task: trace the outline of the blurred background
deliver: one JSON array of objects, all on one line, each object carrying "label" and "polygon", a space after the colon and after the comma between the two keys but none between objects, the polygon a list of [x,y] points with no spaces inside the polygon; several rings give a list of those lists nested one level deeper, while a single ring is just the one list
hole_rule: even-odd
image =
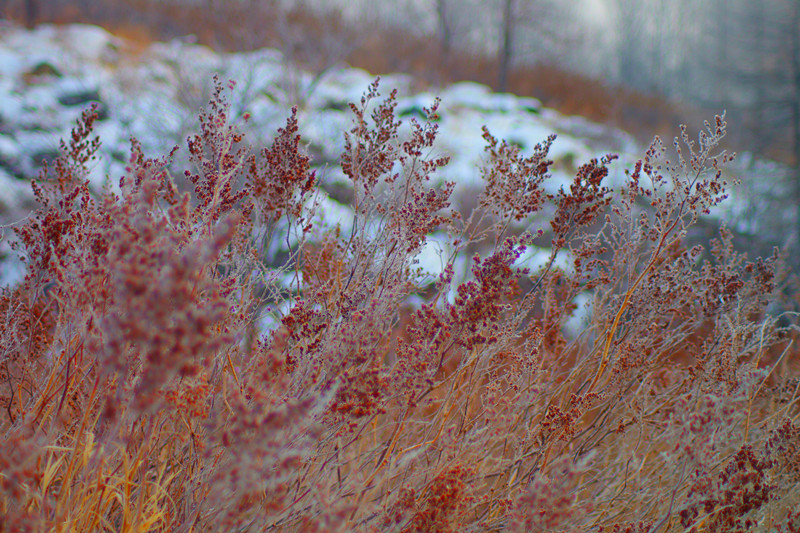
[{"label": "blurred background", "polygon": [[88,22],[139,40],[161,40],[189,35],[219,51],[242,51],[274,46],[311,69],[342,61],[375,72],[408,72],[433,85],[468,79],[485,83],[499,91],[540,98],[544,104],[600,120],[611,120],[645,136],[675,127],[675,117],[694,112],[726,110],[736,129],[737,142],[752,152],[787,161],[797,159],[800,99],[800,1],[794,0],[572,0],[223,0],[0,0],[0,16],[31,26],[44,22]]},{"label": "blurred background", "polygon": [[280,49],[287,61],[319,75],[345,64],[376,73],[401,72],[411,74],[415,90],[433,90],[464,79],[484,83],[496,91],[537,98],[547,107],[626,130],[645,146],[656,133],[672,138],[681,122],[699,129],[703,121],[725,111],[730,126],[726,146],[741,153],[739,174],[746,183],[743,195],[758,195],[760,202],[749,213],[760,221],[747,246],[755,253],[764,253],[779,244],[799,258],[800,199],[800,0],[505,0],[0,0],[0,16],[10,23],[33,27],[43,23],[94,23],[145,48],[152,42],[180,38],[203,44],[221,52],[238,52],[268,47]]}]

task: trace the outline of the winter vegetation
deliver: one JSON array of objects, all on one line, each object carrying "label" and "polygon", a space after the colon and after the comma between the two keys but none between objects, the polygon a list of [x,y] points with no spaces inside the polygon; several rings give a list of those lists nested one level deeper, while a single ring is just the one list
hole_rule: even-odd
[{"label": "winter vegetation", "polygon": [[[28,182],[38,176],[42,160],[52,163],[59,154],[59,140],[70,136],[70,126],[92,102],[99,105],[95,131],[102,139],[96,158],[89,166],[87,177],[95,191],[107,185],[115,189],[128,164],[131,137],[136,137],[147,154],[164,154],[167,146],[181,145],[197,126],[197,113],[211,97],[212,76],[237,80],[237,90],[231,94],[232,119],[249,118],[241,123],[251,145],[267,145],[285,120],[286,110],[298,105],[298,123],[313,169],[319,173],[325,217],[342,218],[352,188],[338,161],[351,120],[349,102],[356,102],[375,77],[362,70],[343,66],[329,69],[321,76],[287,65],[285,56],[273,49],[223,54],[185,40],[148,43],[145,48],[91,25],[42,25],[31,31],[16,27],[7,27],[0,41],[4,81],[0,86],[2,126],[0,133],[0,224],[6,225],[24,218],[36,204]],[[383,75],[383,84],[400,90],[396,113],[402,118],[423,117],[423,109],[439,97],[445,100],[437,122],[441,135],[435,151],[450,158],[449,164],[438,171],[438,178],[455,182],[454,201],[468,210],[482,181],[479,167],[483,150],[482,126],[519,147],[526,156],[551,133],[559,136],[548,152],[554,161],[548,186],[551,193],[569,182],[578,162],[613,152],[632,165],[639,148],[634,138],[621,130],[547,109],[536,99],[493,93],[488,87],[472,82],[459,82],[437,90],[415,90],[409,75]],[[0,284],[8,284],[21,278],[22,270],[10,262],[0,277]],[[169,170],[180,174],[189,162],[186,153],[176,152]],[[0,259],[12,260],[16,256],[0,241]],[[438,268],[438,256],[422,257],[423,265]],[[622,166],[612,168],[609,179],[623,179]]]},{"label": "winter vegetation", "polygon": [[[672,143],[657,138],[637,156],[630,136],[473,83],[455,84],[435,94],[415,92],[404,76],[366,82],[362,70],[330,68],[322,78],[294,69],[295,82],[280,85],[269,75],[283,58],[267,50],[221,58],[201,47],[176,42],[151,46],[153,60],[122,69],[105,31],[73,25],[66,32],[41,26],[41,55],[11,62],[28,31],[5,36],[0,184],[31,209],[2,226],[4,288],[0,294],[0,531],[510,531],[661,532],[800,531],[800,435],[794,313],[786,312],[799,294],[781,252],[750,258],[735,246],[738,220],[725,221],[729,190],[725,116],[714,116],[697,135],[682,127]],[[68,116],[74,127],[40,169],[29,147],[58,134]],[[107,66],[85,71],[67,43],[70,30],[80,34],[86,56]],[[121,92],[142,71],[151,82],[140,101]],[[180,98],[184,104],[157,108],[161,130],[152,130],[154,105]],[[187,83],[198,64],[209,79]],[[47,43],[61,35],[58,60]],[[18,185],[34,171],[29,195]],[[79,104],[63,103],[68,95],[83,95]],[[119,142],[134,133],[123,157]],[[200,113],[190,124],[181,109]],[[12,254],[22,261],[10,276]]]},{"label": "winter vegetation", "polygon": [[[379,99],[377,81],[351,109],[354,118],[341,155],[341,168],[353,185],[352,218],[322,232],[315,222],[319,184],[301,148],[294,109],[270,146],[255,152],[230,116],[230,106],[219,83],[187,147],[191,167],[177,177],[167,171],[169,157],[149,159],[135,140],[119,192],[91,193],[86,175],[100,142],[92,135],[97,109],[85,112],[55,162],[32,186],[40,209],[15,229],[27,267],[23,282],[2,294],[2,448],[0,507],[5,531],[54,529],[142,531],[147,530],[581,531],[742,530],[798,531],[796,381],[787,378],[786,352],[771,352],[781,331],[764,310],[779,281],[775,258],[749,262],[734,251],[725,230],[709,250],[686,246],[686,233],[699,216],[725,198],[718,148],[726,123],[718,116],[695,143],[684,133],[673,163],[657,139],[616,191],[604,185],[613,156],[580,164],[569,186],[547,193],[549,138],[529,158],[485,129],[484,187],[469,214],[451,209],[452,183],[431,180],[448,159],[429,156],[437,140],[437,103],[401,137],[394,93]],[[440,275],[423,285],[415,257],[434,233],[450,244]],[[591,321],[572,339],[563,332],[580,294],[591,294]],[[526,250],[543,243],[552,249],[545,265],[526,267]],[[276,315],[277,326],[263,333],[257,324],[263,313]],[[461,256],[470,259],[470,273],[454,275]],[[574,258],[568,269],[555,265],[560,253]]]},{"label": "winter vegetation", "polygon": [[[743,180],[735,217],[728,216],[738,244],[761,256],[780,245],[793,268],[800,265],[798,164],[800,160],[800,96],[798,10],[794,0],[709,0],[701,3],[691,0],[570,0],[389,0],[382,2],[347,0],[9,0],[0,3],[0,14],[35,28],[37,23],[87,23],[99,25],[126,39],[131,49],[147,63],[156,55],[162,63],[150,78],[162,89],[154,101],[124,119],[136,123],[139,115],[164,114],[164,134],[191,125],[199,107],[208,101],[208,70],[218,70],[222,79],[237,79],[242,100],[249,101],[260,92],[248,90],[252,78],[243,67],[280,62],[284,71],[268,94],[288,108],[298,104],[302,110],[308,89],[314,89],[345,64],[376,74],[403,72],[411,76],[412,90],[395,79],[385,81],[404,97],[423,89],[438,95],[454,82],[477,82],[499,92],[531,97],[567,116],[577,115],[630,132],[643,147],[657,134],[671,139],[678,124],[700,125],[707,118],[723,112],[734,127],[728,132],[727,145],[742,155],[731,172]],[[240,57],[239,70],[196,61],[190,42],[207,46],[218,52],[252,53],[269,47],[282,53]],[[108,145],[119,132],[124,145],[130,132],[146,145],[152,129],[129,131],[125,128],[102,136]],[[253,129],[274,132],[280,112],[268,124],[260,122]],[[357,97],[372,77],[351,81]],[[170,50],[153,50],[153,42],[171,42]],[[192,112],[175,115],[174,101]],[[105,71],[114,63],[113,53],[98,70]],[[613,146],[605,148],[624,156],[629,150]],[[113,110],[121,103],[104,98]],[[192,53],[187,67],[181,54]],[[336,160],[315,155],[314,161]],[[311,80],[304,80],[304,72],[313,72]],[[134,95],[150,86],[135,87]],[[124,161],[125,148],[116,153]],[[169,94],[180,87],[180,97]],[[128,91],[121,104],[133,97]],[[93,86],[98,76],[88,75]]]}]

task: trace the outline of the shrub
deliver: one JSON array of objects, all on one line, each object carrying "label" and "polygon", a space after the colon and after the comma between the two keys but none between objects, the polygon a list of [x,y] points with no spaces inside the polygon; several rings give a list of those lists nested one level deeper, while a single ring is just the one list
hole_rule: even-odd
[{"label": "shrub", "polygon": [[[687,244],[687,229],[726,197],[721,167],[730,157],[717,149],[727,126],[720,116],[693,142],[684,128],[672,161],[658,138],[616,191],[605,182],[615,156],[589,161],[556,194],[548,193],[550,138],[528,156],[486,131],[485,189],[464,217],[450,202],[455,185],[431,179],[448,160],[435,156],[437,101],[404,131],[395,113],[395,93],[380,101],[377,81],[352,108],[354,119],[340,162],[353,187],[352,218],[332,229],[319,222],[319,180],[303,154],[294,109],[269,148],[256,152],[229,118],[229,107],[220,83],[188,146],[192,167],[178,180],[168,172],[171,155],[148,159],[135,141],[119,192],[89,190],[85,168],[97,149],[91,109],[83,115],[56,163],[33,185],[40,209],[15,231],[29,270],[23,282],[0,297],[0,394],[3,415],[0,421],[0,529],[293,531],[495,531],[508,528],[527,531],[798,530],[796,388],[775,398],[791,367],[768,354],[780,331],[764,310],[779,282],[775,257],[751,262],[735,251],[725,230],[709,250]],[[447,245],[441,273],[425,275],[415,262],[432,234]],[[564,332],[580,298],[591,300],[587,326],[575,337]],[[544,265],[530,263],[534,246],[550,250]]]}]

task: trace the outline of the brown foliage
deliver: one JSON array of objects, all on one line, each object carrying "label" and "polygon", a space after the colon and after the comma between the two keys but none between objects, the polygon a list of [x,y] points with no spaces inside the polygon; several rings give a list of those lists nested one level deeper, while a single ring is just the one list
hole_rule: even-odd
[{"label": "brown foliage", "polygon": [[[393,93],[381,100],[377,80],[351,109],[354,118],[340,162],[353,187],[352,218],[331,231],[316,232],[314,210],[319,186],[298,134],[295,109],[269,148],[255,155],[231,118],[220,82],[188,145],[192,166],[177,180],[167,170],[171,155],[150,160],[136,141],[118,194],[90,191],[85,170],[97,147],[91,110],[82,117],[59,159],[33,186],[41,208],[15,230],[29,269],[21,285],[0,295],[0,391],[4,410],[0,426],[0,530],[55,529],[66,523],[77,530],[418,531],[663,531],[797,530],[797,386],[790,368],[767,354],[782,333],[764,310],[780,282],[774,258],[747,261],[724,230],[708,251],[687,245],[687,230],[726,196],[721,170],[729,156],[715,152],[727,126],[720,116],[693,142],[684,131],[671,154],[657,138],[618,191],[605,184],[613,155],[582,165],[557,193],[546,193],[548,140],[529,157],[487,132],[485,183],[472,212],[460,214],[449,206],[454,184],[434,185],[433,175],[447,160],[429,156],[437,136],[436,103],[402,135]],[[433,281],[415,268],[415,260],[432,233],[447,241],[451,251]],[[586,326],[577,336],[564,331],[580,295],[593,302]],[[528,262],[532,246],[551,250],[544,264]]]}]

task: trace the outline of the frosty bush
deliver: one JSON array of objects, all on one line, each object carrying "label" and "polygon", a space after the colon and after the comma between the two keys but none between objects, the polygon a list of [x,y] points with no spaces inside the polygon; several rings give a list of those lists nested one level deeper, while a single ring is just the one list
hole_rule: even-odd
[{"label": "frosty bush", "polygon": [[[170,157],[147,158],[136,141],[118,193],[89,191],[86,168],[97,149],[91,110],[83,115],[57,162],[33,185],[40,209],[15,231],[28,271],[23,283],[0,296],[0,512],[0,530],[155,531],[701,531],[797,531],[798,438],[796,389],[788,354],[774,349],[781,333],[763,310],[777,285],[776,257],[748,262],[724,230],[708,250],[687,244],[687,230],[726,197],[721,168],[729,156],[716,150],[727,126],[720,116],[693,142],[684,128],[671,161],[658,138],[616,191],[606,183],[612,155],[580,165],[570,184],[548,194],[550,138],[527,155],[485,130],[484,188],[472,212],[462,214],[450,201],[455,185],[434,178],[447,159],[436,155],[437,101],[402,134],[394,92],[380,100],[377,80],[353,110],[340,167],[353,185],[352,216],[336,227],[319,225],[319,181],[303,151],[294,109],[268,149],[254,151],[230,118],[224,89],[219,83],[188,147],[193,167],[177,178],[168,172]],[[415,260],[433,235],[446,245],[440,274],[420,272]],[[579,297],[592,300],[589,323],[577,337],[564,334]],[[550,253],[542,264],[531,263],[532,249]]]}]

